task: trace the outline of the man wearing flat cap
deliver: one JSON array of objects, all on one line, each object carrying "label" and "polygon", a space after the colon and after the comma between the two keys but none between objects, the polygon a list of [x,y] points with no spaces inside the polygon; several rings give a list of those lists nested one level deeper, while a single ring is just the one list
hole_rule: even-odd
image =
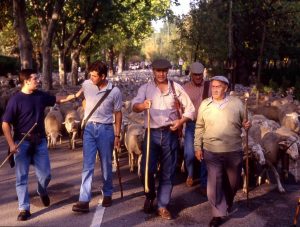
[{"label": "man wearing flat cap", "polygon": [[231,209],[233,204],[233,200],[241,180],[242,160],[243,153],[242,148],[242,127],[246,129],[250,129],[250,122],[245,120],[243,101],[236,97],[226,95],[229,83],[228,79],[223,76],[215,76],[211,78],[211,84],[212,96],[206,99],[201,103],[198,114],[196,123],[194,148],[196,158],[200,161],[204,159],[206,164],[208,173],[207,186],[207,196],[212,208],[212,213],[213,217],[208,226],[220,226],[224,221],[225,216],[227,216]]},{"label": "man wearing flat cap", "polygon": [[[177,158],[177,154],[179,143],[177,130],[189,119],[193,120],[195,109],[189,97],[182,87],[178,83],[168,80],[167,75],[171,65],[169,61],[164,58],[153,61],[152,65],[154,77],[154,81],[149,82],[141,86],[138,91],[137,95],[132,101],[133,111],[138,112],[145,111],[145,128],[150,127],[150,145],[148,180],[149,192],[145,192],[146,198],[144,205],[144,213],[150,213],[154,211],[154,207],[153,203],[156,196],[155,183],[155,176],[157,169],[157,164],[160,163],[159,185],[157,191],[157,202],[158,208],[157,213],[164,219],[172,219],[172,216],[167,207],[170,201],[174,177]],[[147,139],[147,129],[146,131],[143,147],[142,164],[142,178],[145,178],[146,155]],[[183,108],[182,116],[179,119],[176,104],[176,96]],[[147,109],[150,109],[150,125],[147,124]]]},{"label": "man wearing flat cap", "polygon": [[[195,112],[194,119],[186,122],[185,132],[184,147],[184,160],[188,175],[186,181],[186,185],[190,188],[193,184],[194,160],[195,159],[194,150],[194,143],[195,125],[199,107],[202,101],[208,97],[210,92],[209,87],[209,81],[205,81],[203,78],[204,68],[203,64],[199,62],[195,62],[190,65],[190,75],[191,81],[185,84],[183,87],[186,92],[189,96],[195,108]],[[200,189],[202,194],[206,195],[207,176],[207,172],[205,163],[201,161],[200,166]]]}]

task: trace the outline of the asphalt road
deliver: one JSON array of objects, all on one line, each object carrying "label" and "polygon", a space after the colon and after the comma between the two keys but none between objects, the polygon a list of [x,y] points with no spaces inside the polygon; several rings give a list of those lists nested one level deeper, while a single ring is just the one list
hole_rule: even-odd
[{"label": "asphalt road", "polygon": [[[211,218],[210,206],[205,197],[201,196],[198,184],[188,189],[184,184],[185,174],[177,173],[176,184],[173,191],[170,209],[175,217],[172,221],[163,220],[154,214],[146,215],[142,211],[144,199],[142,187],[136,173],[129,173],[128,156],[124,153],[120,157],[121,171],[124,193],[124,198],[120,199],[120,194],[117,176],[114,173],[114,184],[113,205],[107,209],[98,204],[101,199],[101,175],[99,162],[97,162],[92,190],[93,194],[90,206],[90,212],[85,214],[79,214],[72,212],[72,205],[77,201],[81,182],[82,152],[80,147],[74,151],[68,150],[67,141],[63,142],[57,149],[50,150],[52,173],[52,179],[49,186],[49,192],[51,204],[48,208],[43,207],[36,193],[37,185],[33,167],[30,167],[29,187],[32,217],[24,223],[16,221],[18,213],[15,185],[14,169],[10,168],[8,164],[0,169],[0,226],[68,226],[72,227],[79,226],[144,226],[207,226]],[[228,227],[249,226],[258,227],[263,226],[282,227],[291,225],[298,199],[300,195],[299,185],[285,185],[287,191],[284,195],[277,192],[275,185],[269,185],[265,184],[252,190],[249,195],[249,201],[247,207],[246,196],[240,190],[237,194],[233,212],[228,219],[222,226]],[[6,153],[6,144],[2,136],[0,138],[0,161],[4,160]]]}]

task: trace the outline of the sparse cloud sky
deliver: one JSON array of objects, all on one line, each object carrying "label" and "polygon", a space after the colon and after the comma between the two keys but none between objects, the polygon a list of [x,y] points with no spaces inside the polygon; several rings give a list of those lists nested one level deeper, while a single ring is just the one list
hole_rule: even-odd
[{"label": "sparse cloud sky", "polygon": [[[179,1],[180,5],[177,6],[173,5],[171,7],[175,15],[179,15],[186,14],[189,12],[190,8],[190,4],[191,0],[181,0]],[[160,27],[161,29],[163,25],[163,21],[161,20],[157,20],[159,21],[152,21],[152,25],[157,33],[158,31],[159,33]]]}]

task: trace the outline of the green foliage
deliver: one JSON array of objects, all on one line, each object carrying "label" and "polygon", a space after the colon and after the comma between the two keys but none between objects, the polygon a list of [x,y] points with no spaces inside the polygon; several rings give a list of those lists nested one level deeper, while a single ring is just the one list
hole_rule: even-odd
[{"label": "green foliage", "polygon": [[227,4],[219,1],[193,1],[191,7],[189,14],[182,17],[178,17],[174,18],[174,22],[178,30],[179,35],[176,40],[172,41],[175,47],[176,54],[182,58],[188,64],[197,60],[203,62],[206,66],[211,67],[212,71],[218,71],[220,74],[219,68],[225,58],[227,53],[226,38]]},{"label": "green foliage", "polygon": [[273,87],[267,86],[263,86],[263,92],[266,94],[268,94],[274,91],[272,88]]},{"label": "green foliage", "polygon": [[278,84],[272,79],[269,81],[269,86],[273,91],[277,92],[279,88]]},{"label": "green foliage", "polygon": [[8,21],[8,23],[4,26],[3,26],[1,31],[0,29],[0,41],[1,39],[0,46],[0,54],[5,55],[11,55],[16,53],[17,51],[18,46],[17,43],[17,38],[16,34],[14,30],[12,21]]},{"label": "green foliage", "polygon": [[[237,70],[239,82],[244,83],[251,73],[253,63],[258,61],[262,42],[263,27],[266,25],[266,34],[262,52],[263,63],[268,59],[281,60],[286,57],[297,59],[299,62],[300,32],[300,1],[278,0],[255,0],[251,1],[237,0],[232,0],[233,5],[232,12],[233,46],[233,58],[237,60]],[[214,0],[208,1],[197,0],[193,2],[190,13],[183,17],[177,17],[175,21],[178,28],[180,36],[174,43],[176,47],[174,49],[187,61],[199,60],[203,62],[215,72],[223,72],[223,63],[229,54],[228,42],[229,24],[229,0],[225,1]],[[273,74],[267,73],[263,73],[262,82],[267,85],[272,77],[275,83],[286,86],[287,83],[278,83],[278,78],[273,78]],[[274,72],[282,70],[274,69]],[[288,78],[293,76],[287,75]]]},{"label": "green foliage", "polygon": [[179,38],[177,31],[178,31],[175,25],[171,23],[167,22],[165,22],[160,32],[158,33],[154,33],[147,39],[144,42],[142,50],[146,57],[146,59],[151,61],[156,58],[163,57],[167,58],[174,63],[177,64],[178,62],[179,57],[180,57],[178,48],[174,42]]}]

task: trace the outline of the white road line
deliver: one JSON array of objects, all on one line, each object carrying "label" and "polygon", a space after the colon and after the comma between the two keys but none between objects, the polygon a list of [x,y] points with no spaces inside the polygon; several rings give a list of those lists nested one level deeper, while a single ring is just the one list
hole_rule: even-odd
[{"label": "white road line", "polygon": [[103,217],[105,209],[105,207],[102,207],[102,199],[100,199],[100,200],[97,207],[93,217],[92,223],[91,223],[90,227],[100,227],[102,222]]}]

